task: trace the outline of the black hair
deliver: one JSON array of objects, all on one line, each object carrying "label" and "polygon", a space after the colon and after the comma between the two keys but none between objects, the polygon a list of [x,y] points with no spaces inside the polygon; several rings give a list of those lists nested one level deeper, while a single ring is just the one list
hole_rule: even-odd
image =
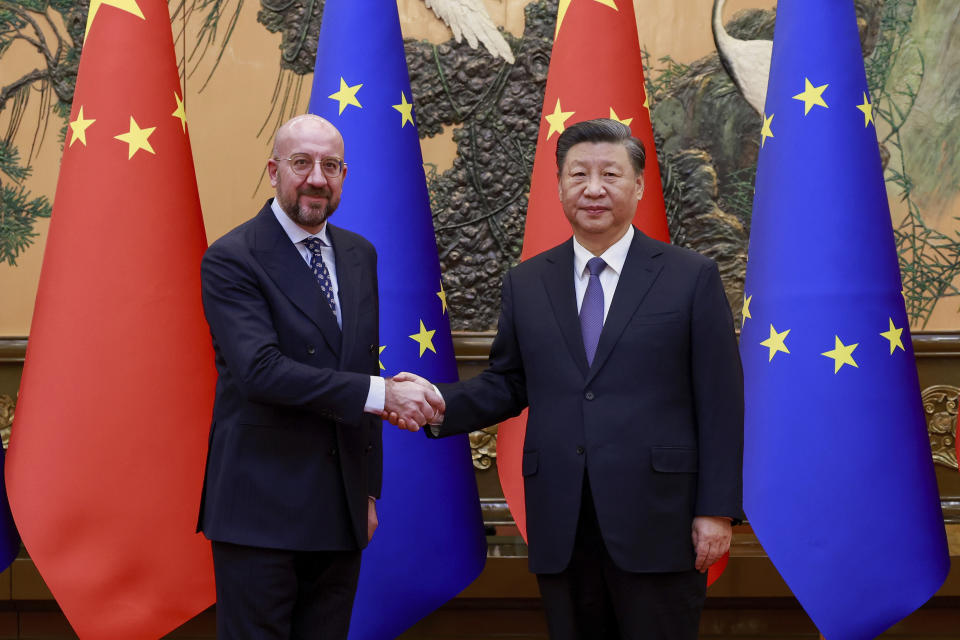
[{"label": "black hair", "polygon": [[626,125],[615,120],[603,118],[579,122],[566,128],[557,140],[556,156],[558,172],[562,169],[565,158],[570,148],[577,144],[586,142],[595,143],[605,142],[622,144],[626,149],[632,165],[638,175],[643,173],[645,165],[645,148],[642,141],[632,135],[630,128]]}]

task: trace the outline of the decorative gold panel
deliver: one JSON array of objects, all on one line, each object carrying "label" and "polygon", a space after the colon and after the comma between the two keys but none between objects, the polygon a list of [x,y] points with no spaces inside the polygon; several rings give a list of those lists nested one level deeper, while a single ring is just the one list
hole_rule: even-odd
[{"label": "decorative gold panel", "polygon": [[0,394],[0,438],[2,438],[2,445],[5,450],[8,447],[14,415],[15,400],[7,394]]},{"label": "decorative gold panel", "polygon": [[927,424],[927,428],[934,462],[953,469],[958,469],[956,450],[956,434],[958,414],[958,396],[960,388],[948,385],[934,385],[923,390],[922,395],[923,403]]},{"label": "decorative gold panel", "polygon": [[487,470],[492,467],[497,454],[497,435],[498,425],[481,430],[473,432],[469,434],[469,439],[473,463],[476,470]]}]

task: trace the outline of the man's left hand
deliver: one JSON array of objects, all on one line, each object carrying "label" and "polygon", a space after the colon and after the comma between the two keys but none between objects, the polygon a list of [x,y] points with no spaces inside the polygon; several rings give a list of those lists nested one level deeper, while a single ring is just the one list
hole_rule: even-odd
[{"label": "man's left hand", "polygon": [[368,497],[368,519],[367,523],[368,527],[368,543],[371,539],[378,525],[378,519],[376,511],[376,500],[372,497]]},{"label": "man's left hand", "polygon": [[729,518],[723,517],[697,516],[693,519],[692,532],[692,540],[696,553],[695,569],[703,573],[729,550],[732,534],[732,526]]}]

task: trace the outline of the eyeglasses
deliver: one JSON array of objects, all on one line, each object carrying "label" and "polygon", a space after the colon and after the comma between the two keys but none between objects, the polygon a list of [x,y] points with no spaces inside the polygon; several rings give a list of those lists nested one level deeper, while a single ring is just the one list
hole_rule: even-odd
[{"label": "eyeglasses", "polygon": [[[315,164],[319,164],[322,172],[325,177],[331,179],[339,177],[346,166],[345,162],[339,158],[333,157],[326,157],[315,161],[310,155],[304,154],[294,154],[294,155],[284,159],[288,161],[291,170],[298,176],[304,177],[310,174],[313,170]],[[281,160],[281,158],[275,158],[275,160]]]}]

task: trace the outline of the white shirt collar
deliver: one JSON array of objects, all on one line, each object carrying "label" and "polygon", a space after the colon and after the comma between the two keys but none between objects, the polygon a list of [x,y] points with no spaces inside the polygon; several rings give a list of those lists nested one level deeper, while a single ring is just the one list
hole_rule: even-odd
[{"label": "white shirt collar", "polygon": [[[608,267],[612,269],[618,276],[622,271],[635,231],[632,224],[623,237],[612,245],[600,255]],[[587,249],[577,241],[575,236],[573,240],[574,258],[574,266],[577,277],[582,277],[587,269],[587,262],[595,256]]]},{"label": "white shirt collar", "polygon": [[327,246],[332,246],[328,236],[326,224],[324,224],[320,231],[315,234],[311,234],[295,223],[282,209],[278,203],[275,197],[271,203],[271,209],[280,224],[290,239],[292,243],[297,244],[308,238],[315,237],[319,239]]}]

